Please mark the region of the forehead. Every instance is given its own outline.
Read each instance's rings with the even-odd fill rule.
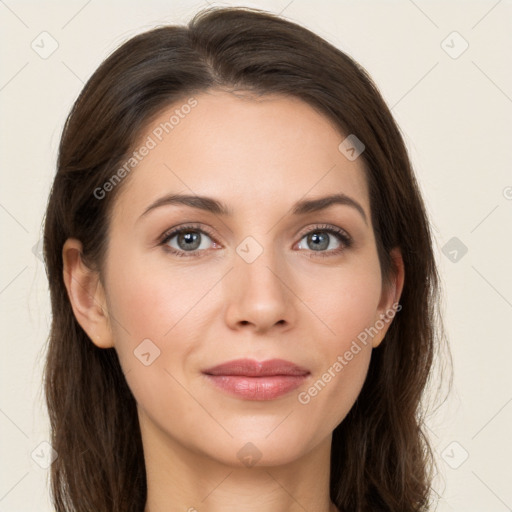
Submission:
[[[328,118],[298,98],[280,95],[268,95],[260,97],[217,91],[208,91],[182,100],[163,110],[147,125],[134,148],[139,153],[137,162],[131,170],[117,202],[117,211],[122,210],[124,216],[140,215],[149,203],[165,193],[184,193],[216,197],[226,203],[235,214],[282,211],[302,198],[313,197],[339,192],[358,199],[369,217],[369,202],[362,158],[350,161],[338,148],[345,137]]]

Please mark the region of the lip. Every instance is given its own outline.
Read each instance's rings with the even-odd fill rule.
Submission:
[[[260,362],[250,359],[237,359],[213,367],[203,371],[209,381],[226,393],[248,400],[271,400],[287,394],[301,385],[311,373],[303,367],[282,359],[273,359]]]

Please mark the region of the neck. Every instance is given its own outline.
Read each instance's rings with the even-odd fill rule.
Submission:
[[[311,451],[294,460],[280,464],[244,466],[235,458],[231,463],[189,449],[161,430],[146,417],[142,416],[140,420],[147,479],[147,500],[144,512],[240,512],[303,512],[308,509],[323,512],[339,512],[329,499],[330,458],[331,437],[324,440]]]

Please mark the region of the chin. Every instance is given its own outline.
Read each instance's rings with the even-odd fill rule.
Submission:
[[[254,467],[279,466],[290,464],[303,456],[309,443],[304,439],[299,436],[290,435],[289,431],[283,431],[282,435],[267,432],[252,436],[245,433],[238,435],[234,433],[234,437],[221,445],[217,443],[215,452],[208,454],[213,458],[226,465],[239,468],[244,467],[250,468]]]

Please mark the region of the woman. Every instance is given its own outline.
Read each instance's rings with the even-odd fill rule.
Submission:
[[[304,28],[269,13],[247,8],[216,8],[200,12],[187,27],[165,25],[132,38],[106,59],[85,86],[68,117],[61,140],[57,172],[46,212],[44,246],[53,313],[45,376],[53,447],[59,455],[51,467],[52,492],[57,511],[320,511],[425,511],[430,507],[433,454],[424,433],[424,410],[419,406],[437,347],[438,277],[426,211],[400,133],[385,103],[364,70],[342,52]]]

